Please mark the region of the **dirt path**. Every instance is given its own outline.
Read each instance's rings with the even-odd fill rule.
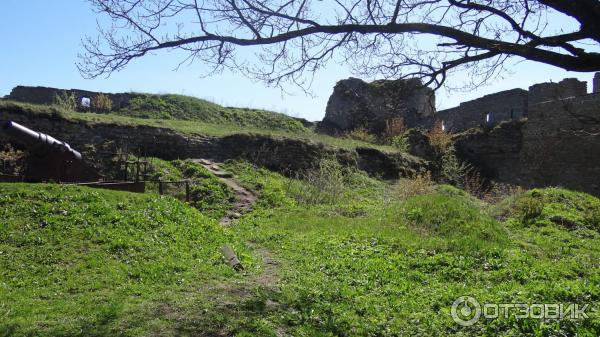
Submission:
[[[279,263],[273,253],[264,247],[251,242],[245,242],[262,261],[262,271],[260,274],[252,275],[247,279],[247,283],[237,283],[234,285],[221,284],[221,291],[228,293],[229,299],[222,304],[229,307],[236,307],[252,298],[255,293],[254,288],[258,287],[271,292],[280,292],[277,286],[279,279]],[[247,189],[237,183],[231,173],[223,171],[219,166],[219,164],[205,159],[197,159],[193,161],[203,166],[216,176],[234,192],[236,199],[231,209],[219,222],[222,226],[229,226],[243,214],[251,210],[258,197],[254,192]],[[279,304],[269,299],[267,299],[265,304],[269,310],[276,310]],[[277,336],[286,336],[287,334],[282,327],[277,330]],[[223,331],[223,336],[229,336],[229,333]]]
[[[257,197],[254,193],[238,184],[233,178],[232,174],[221,170],[218,164],[206,159],[198,159],[193,161],[203,166],[216,176],[218,177],[220,181],[227,185],[235,194],[236,199],[231,210],[219,221],[221,224],[226,226],[231,224],[234,220],[238,218],[244,213],[249,212],[256,201]]]
[[[236,198],[232,208],[224,217],[220,219],[219,223],[225,226],[229,226],[234,220],[238,218],[244,213],[251,211],[252,207],[258,198],[253,192],[243,187],[234,180],[231,173],[223,171],[217,163],[204,159],[197,159],[193,161],[208,169],[212,173],[219,178],[219,180],[228,186],[234,191]],[[263,272],[252,281],[266,288],[272,288],[277,280],[278,261],[274,257],[273,253],[265,248],[252,243],[246,242],[261,258],[263,266]]]

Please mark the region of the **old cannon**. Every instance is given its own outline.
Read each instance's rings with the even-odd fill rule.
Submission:
[[[24,181],[35,182],[51,181],[60,182],[74,182],[95,181],[99,179],[99,174],[83,160],[82,155],[77,151],[73,149],[66,143],[58,140],[46,134],[34,131],[12,121],[7,121],[2,128],[3,133],[14,142],[22,145],[29,151],[29,155],[27,159],[24,177]]]

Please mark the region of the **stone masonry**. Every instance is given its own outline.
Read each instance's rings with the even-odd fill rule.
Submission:
[[[427,167],[427,162],[418,158],[401,154],[388,154],[375,149],[358,149],[350,150],[335,148],[311,141],[264,135],[243,133],[220,137],[209,136],[197,134],[183,134],[170,129],[145,126],[135,126],[106,123],[91,123],[68,120],[58,115],[44,114],[36,114],[25,110],[21,111],[0,110],[0,125],[10,120],[14,121],[34,130],[48,134],[71,145],[73,149],[82,150],[93,144],[97,149],[107,142],[112,142],[114,150],[121,149],[137,155],[156,157],[167,160],[191,158],[206,158],[221,161],[229,159],[244,159],[266,168],[286,174],[290,174],[310,168],[322,158],[336,158],[341,164],[354,166],[374,176],[391,179],[423,172]],[[0,132],[0,144],[7,141]]]
[[[587,94],[587,83],[573,78],[569,78],[556,83],[542,83],[531,86],[528,91],[521,89],[514,89],[492,94],[470,101],[462,103],[457,107],[436,112],[436,118],[442,121],[446,130],[453,132],[459,132],[476,127],[493,127],[504,121],[516,120],[528,116],[529,106],[544,102],[582,96]]]
[[[358,128],[364,128],[374,134],[380,134],[384,131],[387,120],[394,118],[402,118],[408,127],[415,127],[431,124],[435,108],[435,96],[431,89],[423,86],[420,80],[416,79],[388,81],[382,80],[368,83],[356,78],[350,78],[338,82],[334,88],[333,94],[329,98],[324,119],[319,124],[318,131],[330,134],[342,134]]]
[[[71,90],[43,87],[16,86],[6,98],[12,100],[29,103],[38,104],[49,105],[54,103],[57,96],[61,96],[65,94],[71,94],[75,95],[79,110],[85,107],[82,106],[82,99],[87,98],[93,100],[97,95],[102,94],[106,95],[112,100],[112,109],[117,110],[127,106],[132,98],[136,96],[136,94],[124,93],[118,93],[116,94],[95,92],[77,89],[69,89]]]
[[[484,96],[475,100],[462,103],[457,107],[437,112],[436,118],[442,121],[445,129],[449,131],[461,131],[477,127],[487,127],[497,125],[499,122],[507,120],[517,120],[525,116],[527,112],[528,92],[522,89],[513,89]]]
[[[558,186],[584,191],[596,195],[600,195],[600,92],[587,95],[537,103],[528,104],[528,116],[526,120],[504,122],[491,129],[473,129],[458,135],[456,146],[459,156],[481,168],[485,175],[498,181],[527,187]]]

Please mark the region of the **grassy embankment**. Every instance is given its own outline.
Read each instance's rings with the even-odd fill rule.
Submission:
[[[470,294],[482,303],[598,303],[600,299],[600,199],[584,194],[558,189],[544,189],[515,194],[494,205],[479,201],[452,187],[427,185],[411,188],[412,181],[403,181],[394,186],[327,162],[303,181],[284,177],[237,161],[225,165],[242,183],[261,193],[256,208],[226,229],[218,228],[214,221],[172,199],[75,188],[60,189],[56,186],[0,185],[0,260],[3,267],[0,276],[1,330],[4,334],[71,335],[214,335],[225,332],[238,336],[291,336],[508,335],[552,336],[563,335],[597,336],[600,331],[600,316],[588,311],[588,320],[485,319],[466,329],[453,322],[449,310],[456,297]],[[218,246],[225,242],[235,245],[248,267],[245,273],[235,274],[218,262]],[[258,262],[266,253],[279,262],[274,269]],[[407,195],[406,190],[423,192]]]
[[[129,107],[107,113],[78,112],[55,105],[49,106],[24,103],[5,100],[0,100],[0,110],[23,111],[41,114],[55,114],[70,120],[92,123],[111,123],[121,125],[142,125],[166,128],[189,134],[193,133],[214,136],[225,136],[238,133],[254,133],[279,137],[284,137],[314,141],[336,147],[352,149],[359,146],[374,147],[382,150],[396,152],[395,147],[378,145],[347,138],[332,137],[316,133],[312,130],[304,127],[299,121],[283,114],[264,110],[223,107],[207,101],[191,97],[175,95],[144,95],[132,100]]]
[[[198,305],[210,302],[201,300],[206,294],[201,288],[227,278],[242,279],[221,262],[219,247],[225,244],[233,245],[245,257],[243,245],[212,219],[178,201],[149,194],[145,195],[53,185],[0,184],[0,336],[53,336],[128,335],[166,329],[173,331],[177,325],[170,313],[175,303],[187,300],[190,292],[199,293],[194,296]],[[252,265],[252,259],[245,259],[245,263]]]

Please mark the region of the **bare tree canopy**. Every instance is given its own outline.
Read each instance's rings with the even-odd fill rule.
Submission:
[[[600,70],[600,0],[351,0],[90,0],[96,10],[109,16],[106,26],[100,25],[98,38],[86,38],[78,67],[83,75],[91,78],[121,70],[132,60],[159,50],[179,49],[185,53],[183,62],[200,62],[211,66],[211,71],[233,68],[274,86],[289,81],[305,87],[314,72],[332,60],[353,66],[354,71],[362,75],[390,78],[421,77],[428,84],[441,85],[450,71],[468,68],[474,77],[484,81],[501,71],[507,58],[517,57],[551,65],[570,71],[588,72]],[[556,27],[555,20],[574,22],[573,27]]]

